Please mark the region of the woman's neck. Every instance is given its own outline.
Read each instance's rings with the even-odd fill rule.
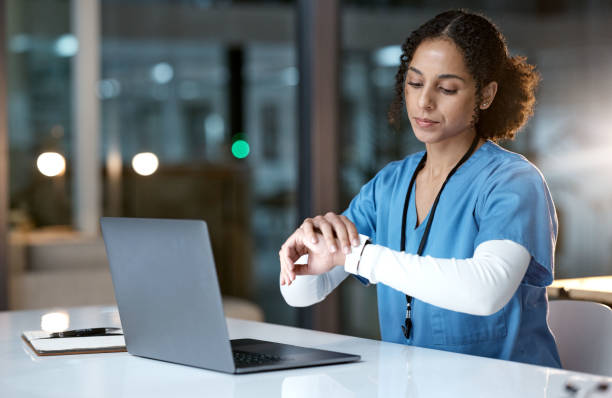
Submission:
[[[474,130],[452,137],[440,142],[426,144],[427,156],[426,163],[422,171],[428,179],[435,180],[440,178],[444,179],[464,155],[470,147],[476,134]],[[485,141],[481,138],[476,147],[477,150]]]

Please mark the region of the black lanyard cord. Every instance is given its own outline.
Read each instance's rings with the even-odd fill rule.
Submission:
[[[478,143],[479,139],[478,135],[476,135],[471,145],[467,151],[454,167],[448,174],[435,199],[430,210],[427,223],[417,251],[417,255],[421,256],[424,250],[428,237],[440,197],[447,183],[452,176],[459,168],[473,153]],[[405,199],[403,210],[400,251],[405,252],[407,216],[411,193],[418,173],[422,170],[425,165],[427,153],[425,153],[416,168],[411,178]],[[411,312],[411,296],[406,295],[407,306],[405,323],[402,327],[403,334],[407,339],[410,338],[410,332],[412,327]]]

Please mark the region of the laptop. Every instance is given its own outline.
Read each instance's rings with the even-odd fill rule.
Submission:
[[[133,355],[218,371],[237,374],[359,361],[361,356],[252,339],[230,340],[228,333],[209,235],[206,223],[200,220],[145,219],[127,218],[105,218],[101,218],[101,226],[127,349]]]

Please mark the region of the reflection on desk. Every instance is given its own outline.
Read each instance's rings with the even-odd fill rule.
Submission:
[[[45,311],[0,312],[0,397],[60,396],[65,397],[166,397],[170,396],[217,397],[383,397],[405,396],[416,397],[554,397],[571,396],[564,390],[567,380],[583,392],[601,382],[612,383],[612,379],[543,367],[400,345],[365,339],[250,321],[227,319],[231,338],[256,338],[337,351],[354,353],[362,356],[362,361],[357,363],[242,375],[229,375],[206,370],[141,358],[122,353],[51,357],[35,357],[19,337],[20,331],[37,327]],[[118,320],[115,309],[107,307],[84,307],[69,309],[71,327],[93,326]]]

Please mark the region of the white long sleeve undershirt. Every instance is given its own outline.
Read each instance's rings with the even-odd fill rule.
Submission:
[[[291,285],[281,285],[281,292],[286,302],[291,306],[302,307],[320,302],[351,273],[366,277],[372,284],[380,282],[427,303],[450,310],[476,315],[490,315],[500,310],[514,294],[526,272],[531,256],[524,246],[509,240],[492,240],[481,243],[476,249],[472,258],[464,259],[443,259],[398,252],[382,246],[370,244],[363,246],[367,237],[361,236],[362,243],[359,247],[355,247],[347,257],[344,267],[338,266],[326,273],[319,275],[298,275]]]

